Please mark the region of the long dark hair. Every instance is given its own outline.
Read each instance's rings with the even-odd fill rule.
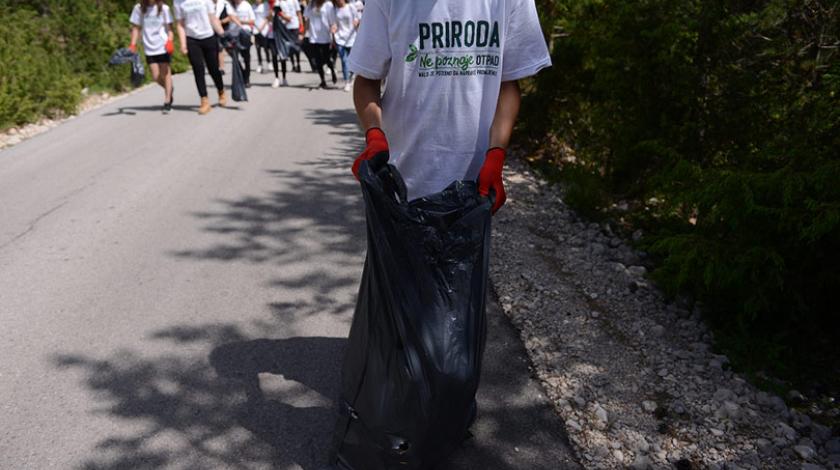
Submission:
[[[145,16],[148,9],[149,4],[152,3],[157,7],[157,15],[160,16],[162,11],[163,0],[140,0],[141,13]]]

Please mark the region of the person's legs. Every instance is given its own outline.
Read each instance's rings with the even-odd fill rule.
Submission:
[[[163,87],[164,86],[161,82],[161,77],[159,64],[150,62],[148,64],[151,74],[152,80],[158,84]]]
[[[338,46],[338,52],[340,59],[342,68],[342,72],[343,78],[345,82],[349,82],[349,72],[347,66],[347,58],[349,54],[350,49],[344,46]]]
[[[300,66],[300,58],[299,43],[296,47],[292,47],[289,52],[292,71],[296,72],[300,72],[299,68]],[[292,38],[298,38],[298,30],[294,29],[289,29],[289,36]]]
[[[264,47],[265,41],[264,37],[261,35],[255,35],[255,43],[258,62],[258,73],[261,73],[262,66],[263,62],[262,55],[262,48]],[[266,60],[268,57],[266,54]]]
[[[287,62],[286,60],[280,60],[282,77],[284,83],[285,85],[287,73]]]
[[[317,71],[321,80],[320,87],[326,87],[326,84],[324,67],[328,61],[329,51],[329,44],[322,44],[314,43],[315,63]]]
[[[274,38],[268,38],[268,44],[271,57],[272,65],[275,78],[272,84],[272,88],[276,88],[280,86],[279,72],[278,61],[278,55],[276,43]]]
[[[159,65],[160,69],[161,83],[165,91],[165,103],[171,103],[172,99],[172,77],[171,68],[169,63],[160,63]]]
[[[337,51],[331,47],[328,43],[326,46],[326,55],[327,59],[326,61],[331,73],[332,84],[337,84],[337,77],[335,69],[335,65],[337,57]]]
[[[218,47],[218,43],[214,35],[201,41],[201,49],[209,72],[220,96],[224,95],[224,85],[220,69],[220,65],[218,61],[219,54]]]
[[[194,74],[194,78],[199,95],[202,99],[207,97],[207,92],[205,78],[205,67],[204,54],[202,50],[201,41],[191,38],[187,38],[188,56]]]
[[[251,67],[250,62],[251,56],[250,47],[240,51],[241,53],[244,64],[244,79],[246,86],[250,86],[250,79]]]

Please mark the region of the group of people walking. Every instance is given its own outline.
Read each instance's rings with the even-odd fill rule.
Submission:
[[[200,100],[199,114],[207,114],[211,109],[205,76],[208,72],[218,93],[218,106],[226,107],[227,99],[224,86],[223,69],[225,49],[221,40],[231,28],[238,32],[240,48],[238,56],[240,60],[246,88],[250,86],[251,70],[251,44],[255,46],[257,54],[257,73],[268,71],[269,63],[274,75],[273,88],[288,86],[289,61],[292,73],[301,73],[301,52],[307,57],[313,71],[318,73],[321,88],[329,88],[325,69],[329,69],[332,84],[337,85],[336,62],[340,59],[345,91],[351,91],[353,77],[348,69],[347,60],[354,43],[364,5],[363,0],[254,0],[254,6],[247,0],[173,0],[174,20],[172,9],[162,0],[140,0],[130,14],[131,34],[129,49],[135,52],[141,39],[146,59],[154,81],[164,89],[163,113],[168,113],[172,108],[173,94],[171,62],[174,51],[174,35],[177,31],[181,52],[189,58]]]

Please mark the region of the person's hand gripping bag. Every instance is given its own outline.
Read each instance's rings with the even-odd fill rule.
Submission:
[[[365,206],[367,231],[367,257],[343,366],[339,419],[334,436],[332,459],[342,468],[356,470],[427,469],[451,454],[465,439],[476,416],[475,395],[478,387],[486,334],[485,301],[487,294],[492,200],[479,194],[476,181],[456,181],[439,193],[407,202],[406,188],[396,168],[387,164],[388,154],[384,152],[360,163],[358,173]]]

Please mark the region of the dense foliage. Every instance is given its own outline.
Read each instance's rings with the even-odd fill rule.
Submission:
[[[546,31],[551,33],[554,67],[539,77],[523,107],[524,131],[535,143],[540,166],[555,169],[566,181],[569,201],[590,214],[620,220],[632,229],[643,228],[646,234],[643,244],[659,260],[655,277],[670,294],[685,293],[703,302],[721,345],[747,369],[767,368],[792,379],[809,367],[834,375],[840,356],[840,316],[834,296],[840,288],[840,1],[823,0],[538,0]],[[629,201],[627,211],[615,210],[618,201]]]
[[[130,87],[128,66],[114,68],[107,65],[108,58],[117,48],[127,46],[129,41],[128,16],[135,1],[124,0],[0,0],[0,108],[0,129],[33,121],[44,115],[73,113],[82,97],[81,90],[86,87],[96,90],[122,90]],[[175,71],[186,70],[186,59],[176,56]]]

